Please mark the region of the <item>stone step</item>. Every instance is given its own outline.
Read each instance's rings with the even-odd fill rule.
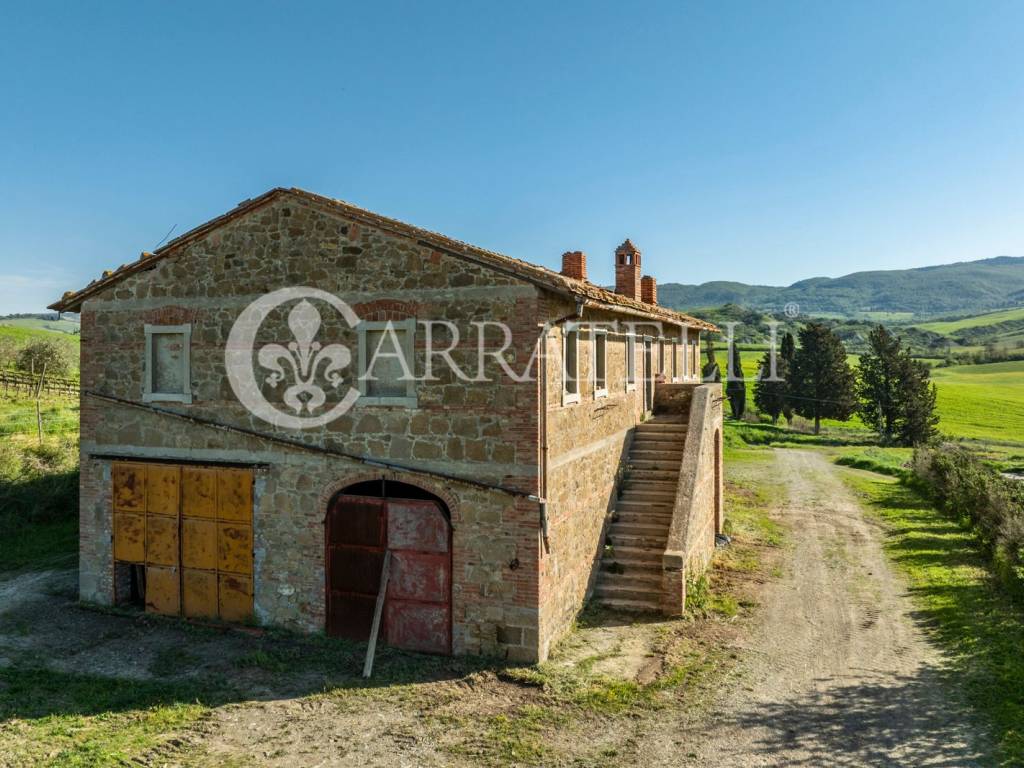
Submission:
[[[681,459],[668,458],[654,459],[635,459],[631,456],[628,462],[631,472],[640,471],[648,471],[671,472],[673,476],[677,477],[680,467]]]
[[[688,429],[688,424],[681,421],[665,421],[654,419],[639,423],[636,428],[638,431],[649,432],[684,432]]]
[[[599,601],[606,603],[610,600],[621,601],[627,601],[657,605],[660,601],[660,590],[653,587],[649,588],[617,585],[599,584],[595,590],[595,595]]]
[[[674,460],[681,460],[684,453],[684,448],[683,444],[675,445],[664,443],[633,443],[628,454],[630,458],[670,458]]]
[[[677,453],[646,451],[641,452],[633,451],[629,456],[627,463],[630,467],[642,462],[656,462],[669,467],[674,471],[679,471],[681,467],[683,455],[681,451]]]
[[[598,576],[597,586],[606,585],[660,591],[662,583],[662,573],[660,569],[641,570],[633,569],[632,572],[618,573],[602,570]]]
[[[667,517],[671,517],[674,512],[674,499],[669,501],[659,502],[653,502],[641,499],[640,500],[620,499],[616,502],[615,513],[633,513]]]
[[[678,432],[653,431],[649,432],[635,432],[632,443],[645,442],[661,444],[685,444],[685,431]]]
[[[623,600],[615,598],[600,598],[599,600],[602,605],[612,609],[626,612],[643,613],[660,613],[661,609],[660,605],[657,601],[643,600]]]
[[[664,522],[660,520],[654,521],[647,520],[641,521],[624,521],[620,519],[615,519],[609,527],[608,532],[611,534],[617,534],[637,536],[667,536],[669,519],[666,515]]]
[[[640,469],[630,463],[630,471],[626,477],[626,481],[643,481],[649,483],[665,483],[675,485],[678,479],[678,471],[668,470],[662,470]]]
[[[613,525],[621,523],[626,524],[657,525],[663,525],[666,529],[670,526],[672,517],[671,511],[663,512],[653,512],[646,510],[624,510],[617,508],[613,515]]]
[[[659,533],[649,534],[636,534],[617,532],[609,532],[606,537],[606,544],[611,545],[616,552],[621,547],[630,548],[655,549],[664,552],[667,542],[668,534],[667,530],[663,530]]]
[[[661,579],[663,570],[661,561],[635,561],[621,562],[615,561],[610,558],[601,560],[600,567],[599,579],[610,578],[626,578],[652,581]]]
[[[656,548],[620,546],[605,550],[602,557],[602,563],[620,563],[626,566],[630,564],[644,564],[660,566],[664,550]]]
[[[677,486],[677,476],[658,480],[650,479],[644,479],[636,477],[634,472],[629,472],[624,479],[624,487],[640,487],[647,490],[656,491],[674,492]]]

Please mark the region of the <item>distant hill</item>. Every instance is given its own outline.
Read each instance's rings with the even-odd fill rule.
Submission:
[[[772,311],[781,311],[786,304],[796,303],[802,315],[831,315],[868,319],[909,319],[909,313],[918,318],[957,314],[961,315],[1024,306],[1024,257],[1002,256],[984,260],[904,270],[858,272],[839,278],[820,277],[803,280],[786,287],[751,285],[737,282],[715,281],[697,285],[670,283],[658,284],[658,296],[660,304],[680,309],[731,304]]]
[[[81,330],[77,315],[67,315],[59,320],[56,313],[44,313],[42,314],[27,314],[0,316],[0,326],[50,331],[71,334],[77,334]]]

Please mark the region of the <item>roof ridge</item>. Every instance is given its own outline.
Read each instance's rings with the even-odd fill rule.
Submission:
[[[50,305],[50,309],[66,311],[81,304],[87,297],[145,267],[151,262],[166,257],[184,245],[223,225],[234,218],[256,209],[281,195],[292,195],[316,204],[329,206],[370,225],[392,230],[396,234],[417,239],[432,247],[440,247],[464,258],[480,258],[493,267],[510,269],[520,277],[542,281],[541,287],[569,292],[581,297],[645,315],[687,324],[710,330],[718,330],[713,324],[655,304],[647,304],[586,281],[568,277],[547,267],[506,255],[368,210],[352,203],[299,188],[276,186],[255,197],[244,200],[228,211],[176,237],[150,253],[143,252],[138,260],[121,265],[118,269],[104,272],[103,276],[77,291],[66,292],[60,300]]]

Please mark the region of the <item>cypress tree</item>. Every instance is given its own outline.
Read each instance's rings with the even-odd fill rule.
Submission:
[[[713,340],[708,339],[707,348],[707,362],[702,371],[702,379],[704,383],[718,383],[722,380],[719,367],[715,357],[715,352]]]
[[[787,331],[784,336],[780,348],[780,358],[784,363],[786,372],[784,386],[784,399],[782,413],[787,422],[787,426],[792,426],[794,411],[792,401],[789,396],[791,388],[791,379],[796,349],[795,339],[792,333]]]
[[[742,368],[740,354],[737,346],[734,342],[729,349],[730,360],[725,391],[730,403],[731,412],[734,419],[741,419],[745,412],[746,400],[746,385]]]
[[[781,353],[773,355],[774,350],[768,350],[760,362],[758,374],[754,386],[754,402],[759,411],[768,415],[774,424],[778,423],[779,416],[788,411],[787,422],[792,419],[792,411],[787,408],[788,383],[793,347],[792,334],[787,334],[783,341],[783,349],[786,344],[786,337],[790,342],[789,357]]]
[[[799,332],[800,345],[795,354],[792,367],[790,395],[795,413],[814,420],[814,434],[820,434],[820,422],[824,417],[845,421],[853,414],[857,404],[854,374],[847,361],[846,351],[840,339],[823,323],[809,322]]]

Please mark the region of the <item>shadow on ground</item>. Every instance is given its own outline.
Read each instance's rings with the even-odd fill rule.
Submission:
[[[946,672],[924,667],[917,675],[893,678],[891,674],[879,674],[876,679],[869,670],[856,671],[868,681],[846,686],[831,680],[817,681],[819,690],[789,701],[758,705],[738,716],[729,724],[763,734],[753,744],[771,765],[773,755],[785,755],[786,764],[792,766],[872,766],[917,765],[958,767],[975,764],[983,759],[984,753],[975,748],[964,735],[972,732],[959,713],[936,701],[935,691],[941,689]]]

